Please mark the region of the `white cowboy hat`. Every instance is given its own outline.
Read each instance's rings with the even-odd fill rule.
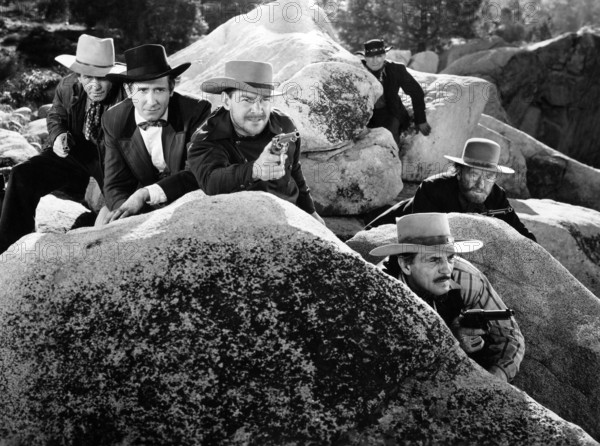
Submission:
[[[110,73],[118,73],[123,72],[126,68],[123,64],[115,63],[115,54],[113,41],[112,37],[103,39],[84,34],[79,37],[76,51],[76,55],[67,55],[65,54],[54,57],[56,61],[73,71],[79,74],[97,77],[104,77]]]
[[[408,253],[441,252],[458,253],[463,253],[475,251],[479,249],[483,246],[483,242],[476,240],[455,240],[451,235],[448,221],[447,214],[443,213],[419,213],[417,214],[411,214],[401,217],[397,221],[398,243],[390,244],[378,247],[371,251],[369,255],[380,256],[385,256]]]
[[[444,155],[444,157],[456,163],[467,166],[484,170],[502,173],[510,174],[514,173],[514,170],[505,166],[498,165],[501,149],[499,145],[493,141],[483,138],[472,138],[467,140],[464,146],[462,157],[460,158]]]
[[[202,83],[201,90],[208,93],[219,94],[223,91],[231,88],[250,92],[264,96],[271,96],[282,95],[283,93],[275,89],[275,83],[273,81],[273,72],[272,65],[268,63],[252,61],[228,61],[225,65],[225,77],[220,77],[212,78]]]

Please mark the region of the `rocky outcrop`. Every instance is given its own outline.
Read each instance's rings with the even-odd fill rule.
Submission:
[[[484,241],[484,248],[466,257],[485,274],[508,306],[516,311],[516,317],[526,341],[526,354],[514,384],[532,397],[564,418],[578,424],[596,438],[600,438],[600,382],[596,373],[600,365],[600,300],[571,275],[567,270],[542,247],[523,237],[505,223],[495,218],[463,214],[449,214],[452,234],[458,239],[478,239]],[[365,232],[361,232],[348,241],[348,245],[363,255],[376,246],[387,243],[394,243],[397,236],[395,225],[387,225]],[[366,260],[373,261],[377,260],[365,255]]]
[[[431,51],[424,51],[413,55],[410,61],[409,66],[413,70],[422,72],[427,73],[436,73],[439,61],[439,57],[435,52]]]
[[[27,141],[31,143],[37,143],[41,147],[46,147],[48,143],[49,136],[46,119],[37,119],[30,122],[23,128],[21,132]]]
[[[319,223],[293,205],[263,193],[240,193],[207,198],[198,192],[154,213],[124,220],[101,229],[72,231],[66,234],[33,235],[21,240],[28,252],[4,253],[0,279],[0,420],[3,438],[12,442],[78,444],[292,444],[383,444],[391,437],[428,444],[477,443],[492,437],[497,444],[597,445],[579,428],[558,418],[518,389],[499,381],[467,359],[448,330],[434,312],[399,283],[361,260]],[[594,306],[582,306],[592,318]],[[531,316],[538,319],[544,314],[537,309]],[[585,296],[575,296],[574,302],[581,303]],[[550,308],[564,303],[556,299]],[[558,327],[557,335],[569,329]]]
[[[40,202],[36,210],[36,214],[35,218],[36,224],[36,231],[42,233],[50,232],[55,233],[64,233],[76,226],[78,222],[85,218],[85,214],[89,214],[89,210],[82,205],[76,202],[55,197],[56,196],[50,194],[41,198]]]
[[[402,175],[390,186],[391,175],[397,168],[396,156],[390,154],[396,146],[389,132],[365,134],[365,127],[372,114],[373,105],[382,92],[380,83],[365,70],[359,58],[345,50],[335,39],[335,34],[322,11],[308,0],[287,1],[263,5],[245,15],[232,18],[209,35],[171,57],[171,63],[193,62],[191,68],[182,74],[181,90],[209,99],[215,107],[221,103],[219,97],[202,93],[200,88],[203,81],[223,75],[225,62],[229,60],[251,59],[269,62],[274,66],[274,79],[284,94],[274,100],[274,105],[292,117],[302,135],[303,164],[308,167],[325,160],[337,163],[335,171],[352,173],[353,177],[363,177],[362,186],[355,187],[353,178],[349,178],[350,187],[342,182],[338,187],[328,182],[311,182],[312,172],[308,169],[307,180],[322,209],[341,214],[369,211],[386,202],[401,188],[401,180],[420,181],[445,166],[443,154],[460,155],[465,141],[471,134],[494,87],[481,79],[437,75],[410,71],[427,93],[427,117],[434,130],[428,138],[415,134],[414,125],[401,139],[400,157],[403,163]],[[381,166],[391,162],[392,168],[381,182],[363,180],[381,171]],[[369,156],[355,157],[359,150],[383,155],[382,160]],[[410,98],[403,96],[403,102],[411,109]],[[287,17],[294,12],[294,21]],[[339,150],[349,155],[339,156]]]
[[[600,153],[595,142],[600,139],[599,114],[597,104],[600,97],[600,62],[597,55],[600,50],[600,36],[583,30],[578,33],[567,34],[523,48],[503,48],[480,52],[461,58],[445,69],[443,73],[482,77],[495,83],[499,89],[502,103],[512,124],[540,141],[568,156],[593,167],[600,168]]]
[[[14,131],[0,129],[0,166],[12,166],[24,161],[25,161],[38,153],[21,134]]]
[[[526,173],[527,188],[533,198],[547,198],[600,211],[600,202],[598,198],[600,194],[600,170],[593,168],[574,160],[536,140],[525,133],[482,113],[479,124],[483,127],[504,137],[507,150],[511,153],[521,153],[525,159],[527,168]],[[516,174],[522,178],[525,171],[520,167]]]
[[[451,65],[456,61],[468,55],[487,50],[509,46],[514,46],[504,41],[500,36],[493,36],[486,39],[477,39],[454,45],[441,53],[439,57],[439,62],[438,71],[443,71],[447,66]]]
[[[511,200],[511,205],[515,208],[524,224],[534,233],[539,243],[549,252],[575,277],[594,294],[600,298],[600,212],[547,199],[542,200],[531,199],[527,200]]]

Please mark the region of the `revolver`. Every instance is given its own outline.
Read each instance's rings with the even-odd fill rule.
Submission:
[[[503,215],[513,211],[513,209],[510,205],[509,207],[500,209],[492,210],[487,210],[480,215],[489,216]]]
[[[461,314],[463,317],[460,322],[462,327],[471,328],[479,328],[487,331],[489,327],[488,321],[505,320],[509,319],[515,314],[513,309],[500,310],[468,309],[470,310],[462,310]]]
[[[283,164],[284,161],[283,156],[287,153],[288,143],[290,142],[294,142],[300,137],[300,133],[297,131],[287,133],[283,133],[275,136],[272,140],[272,144],[270,150],[271,154],[280,156],[280,164]]]

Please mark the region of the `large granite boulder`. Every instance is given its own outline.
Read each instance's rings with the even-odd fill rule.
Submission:
[[[439,59],[438,71],[443,71],[448,66],[465,56],[482,51],[514,45],[506,43],[500,36],[492,36],[485,39],[476,39],[458,44],[454,44],[440,54]]]
[[[410,60],[409,67],[414,70],[426,73],[436,73],[439,61],[439,57],[435,52],[431,51],[425,51],[414,54]]]
[[[597,104],[600,99],[600,61],[597,56],[600,49],[600,36],[588,30],[582,30],[578,33],[567,34],[522,48],[503,48],[480,52],[461,58],[445,69],[443,73],[482,77],[495,83],[499,89],[502,103],[513,125],[553,148],[585,164],[600,168],[600,153],[595,142],[600,138],[600,128],[597,124],[600,118]]]
[[[37,119],[28,123],[21,131],[25,139],[31,143],[37,143],[40,147],[44,147],[48,145],[49,141],[49,136],[46,119],[42,118],[43,119]]]
[[[571,275],[568,271],[541,246],[525,238],[499,219],[465,214],[449,214],[452,234],[458,239],[478,239],[484,241],[484,248],[467,256],[487,277],[509,307],[515,310],[517,320],[525,338],[526,354],[514,384],[532,397],[564,418],[580,425],[595,438],[600,438],[600,380],[597,373],[600,363],[600,300]],[[375,246],[394,242],[397,236],[395,225],[386,225],[358,234],[346,243],[370,261],[378,261],[365,254]]]
[[[78,223],[86,218],[86,214],[91,212],[81,204],[70,200],[59,198],[51,194],[41,197],[41,199],[36,210],[35,223],[36,221],[36,231],[42,233],[50,232],[57,233],[64,233],[74,228]]]
[[[597,445],[582,429],[562,420],[513,386],[497,380],[467,358],[439,317],[402,285],[361,260],[314,219],[291,204],[264,193],[244,193],[207,197],[198,191],[157,212],[127,219],[100,229],[77,230],[66,234],[31,235],[21,240],[27,251],[4,253],[0,281],[0,434],[9,444],[282,444],[355,444],[364,435],[374,440],[367,444],[383,444],[392,434],[402,442],[429,444],[476,444],[492,437],[497,444]]]
[[[517,173],[520,178],[526,172],[527,189],[533,198],[547,198],[593,209],[600,210],[600,170],[586,165],[552,149],[523,132],[482,113],[480,118],[479,125],[504,137],[507,149],[511,154],[521,152],[526,162],[526,170],[519,166]]]
[[[2,129],[0,129],[0,166],[12,166],[27,160],[38,153],[35,149],[22,135],[14,131]]]
[[[515,209],[524,223],[535,235],[539,243],[549,252],[575,277],[593,293],[600,298],[600,212],[547,199],[542,200],[534,199],[527,200],[511,200],[511,204]]]
[[[422,134],[415,134],[412,128],[403,135],[401,142],[401,157],[403,165],[402,179],[411,182],[418,182],[430,176],[446,170],[450,163],[443,155],[460,156],[465,142],[472,134],[477,125],[481,114],[494,87],[490,83],[478,78],[427,74],[410,71],[423,87],[426,95],[427,107],[427,119],[432,128],[431,134],[425,138]],[[403,96],[403,102],[411,109],[410,98]]]

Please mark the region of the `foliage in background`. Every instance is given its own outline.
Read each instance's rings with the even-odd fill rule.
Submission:
[[[86,0],[69,0],[70,12],[72,21],[81,21],[89,27],[108,30],[114,29],[118,30],[118,35],[105,33],[114,37],[118,47],[117,51],[121,52],[125,49],[145,43],[159,43],[165,46],[168,55],[188,45],[200,35],[205,33],[207,28],[199,9],[198,3],[193,0],[129,0],[124,8],[122,0],[107,0],[100,2],[90,2]]]
[[[30,71],[20,73],[16,78],[0,83],[0,90],[2,93],[0,96],[0,103],[4,104],[8,104],[14,107],[28,106],[36,109],[39,105],[52,102],[54,89],[62,77],[55,70],[41,69],[35,69]]]
[[[338,26],[341,36],[353,50],[361,49],[364,41],[374,38],[383,38],[388,43],[398,48],[407,49],[414,51],[435,50],[440,48],[445,41],[453,37],[474,38],[473,26],[482,0],[349,0],[346,9],[340,15]]]

